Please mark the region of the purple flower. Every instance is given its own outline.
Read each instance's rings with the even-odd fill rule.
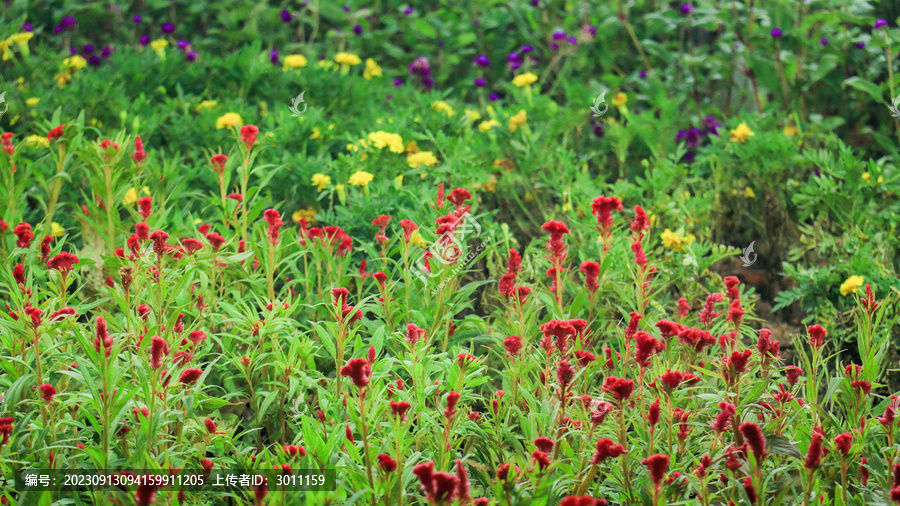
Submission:
[[[63,31],[63,29],[62,25],[58,25],[54,28],[53,32],[55,33],[59,33]]]
[[[32,32],[33,30],[32,24],[25,22],[22,26],[22,31],[25,32]]]
[[[567,41],[573,45],[577,45],[577,39],[573,36],[569,36],[567,39]]]
[[[112,46],[108,45],[104,46],[101,52],[101,57],[104,58],[108,58],[110,55],[112,51]]]
[[[861,49],[865,48],[865,45],[867,45],[863,42],[859,42],[855,44],[855,46],[857,49]]]
[[[411,63],[408,68],[409,72],[415,74],[422,76],[428,76],[431,72],[430,63],[427,57],[423,56],[420,56]]]
[[[137,24],[141,24],[143,21],[143,19],[141,15],[134,15],[133,18],[133,22]]]
[[[433,87],[434,82],[431,76],[429,75],[430,76],[426,76],[422,77],[421,81],[423,85],[427,90],[431,90]]]
[[[94,46],[91,44],[87,44],[83,46],[82,50],[84,54],[90,54],[94,52]]]
[[[495,93],[491,93],[489,96],[489,98],[491,101],[495,101],[499,100],[499,96]]]
[[[412,14],[413,10],[411,7],[406,7],[404,10],[404,14],[407,15],[408,15]]]
[[[479,26],[481,23],[482,22],[478,19],[474,19],[473,21],[473,25],[475,26]]]
[[[691,11],[695,9],[695,7],[691,4],[683,4],[681,7],[680,11],[681,13],[686,15],[690,13]]]
[[[61,23],[62,28],[69,31],[74,30],[77,26],[77,22],[74,17],[70,16],[66,16]]]
[[[596,31],[597,33],[596,27],[590,24],[585,24],[582,28],[580,34],[583,40],[592,41],[596,36]]]
[[[827,46],[829,41],[828,38],[822,38],[820,42],[822,46]]]
[[[150,42],[150,37],[147,35],[142,35],[139,41],[140,45],[145,46],[149,44]]]
[[[554,42],[552,42],[551,45],[552,49],[554,52],[559,50],[559,46],[558,43]]]
[[[101,60],[99,56],[93,55],[88,58],[88,63],[92,66],[99,66],[101,62]]]
[[[350,6],[345,5],[344,7],[343,5],[343,10],[346,12],[350,12]]]
[[[278,51],[274,49],[270,51],[270,59],[273,64],[278,65],[279,61],[279,55]]]
[[[693,153],[686,153],[683,158],[682,161],[687,162],[685,163],[690,163],[694,161],[695,157]]]
[[[476,78],[474,82],[474,84],[475,86],[480,88],[485,86],[486,82],[483,78]]]
[[[289,23],[292,19],[292,15],[287,9],[281,11],[280,15],[281,19],[284,23]]]
[[[353,30],[356,35],[361,35],[362,31],[362,27],[358,24],[354,26]]]
[[[770,33],[771,37],[775,38],[779,38],[782,37],[783,33],[781,29],[777,28],[773,28]]]
[[[197,55],[196,51],[189,51],[186,56],[186,60],[190,62],[194,62],[196,60],[197,56]]]
[[[565,31],[561,30],[556,30],[552,35],[552,39],[555,40],[561,40],[566,38],[566,34]]]
[[[70,47],[69,50],[70,55],[74,56],[75,55],[77,54],[77,48],[73,47]]]
[[[605,133],[603,123],[599,123],[592,119],[590,122],[592,129],[593,135],[601,139]]]
[[[178,49],[183,50],[189,47],[190,43],[186,41],[182,40],[178,40],[177,45]]]
[[[507,62],[510,69],[514,70],[519,68],[523,63],[522,59],[518,53],[513,52],[508,55]]]
[[[166,23],[162,25],[161,30],[163,34],[170,34],[175,32],[175,28],[173,24],[169,23]]]
[[[521,49],[520,51],[522,54],[526,54],[531,52],[533,51],[533,47],[530,45],[524,45]]]
[[[393,80],[393,84],[396,88],[401,89],[403,85],[403,80],[399,78],[394,78]]]
[[[531,5],[534,7],[538,7],[539,5],[539,0],[531,0]]]
[[[480,55],[475,59],[474,64],[480,67],[485,68],[489,66],[489,60],[487,56],[483,55]]]
[[[718,130],[721,126],[712,115],[708,115],[703,121],[703,125],[706,129],[708,134],[711,134],[719,137]]]
[[[888,21],[887,20],[878,18],[874,24],[873,29],[877,30],[878,29],[889,25]]]
[[[645,70],[641,70],[639,73],[640,78],[642,79],[646,79],[647,74]]]

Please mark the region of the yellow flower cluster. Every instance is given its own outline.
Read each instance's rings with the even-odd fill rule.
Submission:
[[[216,129],[231,128],[243,125],[243,121],[240,115],[236,113],[230,112],[223,115],[217,119],[216,125]]]
[[[526,123],[527,119],[526,111],[523,109],[509,119],[509,130],[514,133],[518,127]]]
[[[322,191],[326,188],[331,184],[331,177],[321,173],[317,173],[312,176],[311,183],[316,186],[318,191]]]
[[[360,57],[352,53],[340,52],[335,57],[335,62],[343,67],[355,66],[361,63]]]
[[[440,113],[444,113],[446,116],[451,117],[456,113],[451,106],[444,101],[436,101],[431,104],[432,109]]]
[[[283,66],[283,70],[300,68],[306,67],[308,63],[307,58],[303,55],[296,54],[292,54],[285,57]]]
[[[666,247],[674,251],[681,252],[685,251],[686,247],[694,242],[695,238],[694,234],[680,235],[667,228],[661,235],[661,240]]]
[[[478,129],[482,132],[487,132],[493,128],[500,125],[499,121],[491,119],[491,120],[484,121],[479,124]]]
[[[366,67],[363,74],[364,79],[369,80],[373,77],[382,77],[382,68],[371,58],[366,59]]]
[[[432,167],[438,163],[438,160],[431,151],[418,151],[418,152],[407,154],[407,163],[410,168],[418,168],[423,165],[427,167]]]
[[[754,135],[754,134],[745,123],[742,122],[734,129],[730,131],[730,141],[735,142],[746,143],[748,139]]]
[[[618,92],[613,98],[612,103],[613,106],[618,107],[624,106],[627,102],[628,98],[626,94],[622,92]]]
[[[402,153],[404,150],[404,146],[402,138],[399,134],[395,134],[382,131],[376,131],[368,135],[368,139],[376,149],[381,149],[388,147],[391,152],[398,153]]]
[[[860,286],[864,283],[864,278],[860,276],[856,275],[852,275],[843,282],[840,287],[840,293],[845,296],[852,293],[855,293]]]
[[[292,219],[294,223],[299,224],[304,217],[309,225],[315,222],[314,218],[316,211],[313,207],[309,207],[305,209],[300,209],[292,213]]]
[[[536,82],[538,78],[536,75],[530,72],[526,72],[526,73],[518,75],[513,78],[512,82],[515,86],[524,88],[529,86]]]
[[[217,101],[215,100],[206,100],[201,102],[200,102],[196,108],[196,111],[199,112],[202,110],[206,110],[211,109],[217,105]]]
[[[6,61],[12,58],[12,53],[10,48],[13,43],[17,44],[21,52],[27,56],[29,53],[28,42],[33,36],[33,32],[21,32],[12,35],[4,40],[0,41],[0,52],[2,52],[2,60]]]
[[[352,185],[365,187],[375,178],[372,174],[365,171],[358,171],[352,174],[348,182]]]
[[[27,146],[32,146],[49,147],[50,143],[49,139],[45,136],[37,135],[31,135],[23,139]]]

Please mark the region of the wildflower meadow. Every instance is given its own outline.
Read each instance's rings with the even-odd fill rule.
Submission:
[[[897,85],[900,7],[895,3],[842,0],[694,0],[685,2],[574,0],[359,1],[6,1],[0,9],[0,341],[0,505],[364,505],[369,506],[900,505],[900,90]]]

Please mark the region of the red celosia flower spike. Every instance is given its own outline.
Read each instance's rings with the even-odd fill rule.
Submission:
[[[716,432],[721,433],[729,430],[732,424],[732,418],[736,413],[736,408],[733,404],[723,401],[722,401],[717,404],[721,411],[716,417],[711,427]]]
[[[560,506],[607,506],[608,502],[602,498],[596,499],[590,496],[579,496],[571,495],[563,498],[559,505]],[[489,503],[485,503],[486,506]]]
[[[633,336],[636,344],[635,358],[641,367],[648,367],[650,364],[650,360],[653,355],[665,349],[665,344],[656,339],[648,333],[643,331],[636,331]]]
[[[593,294],[599,289],[598,280],[600,266],[599,263],[592,261],[583,261],[580,266],[580,270],[584,277],[584,284],[586,289]]]
[[[277,210],[269,209],[264,212],[264,217],[269,226],[268,231],[268,236],[270,243],[274,245],[278,243],[279,233],[280,229],[283,224],[280,214]]]
[[[140,208],[139,213],[145,220],[152,214],[152,196],[146,196],[141,198],[137,202]]]
[[[648,216],[640,205],[634,207],[635,219],[631,222],[630,227],[632,232],[640,237],[644,236],[642,231],[650,228]]]
[[[215,423],[212,419],[208,418],[206,418],[204,422],[205,426],[207,429],[208,433],[213,434],[215,434],[217,430],[217,427]]]
[[[846,432],[835,436],[834,441],[836,449],[845,457],[847,456],[851,448],[853,439],[852,434]]]
[[[678,301],[678,318],[685,318],[689,313],[691,309],[690,303],[684,298],[680,298]]]
[[[533,460],[540,470],[547,468],[551,464],[549,454],[548,454],[539,450],[534,450],[532,453]]]
[[[360,389],[369,385],[370,379],[372,372],[371,367],[367,359],[357,358],[349,361],[340,371],[341,376],[345,376],[350,377],[355,385]]]
[[[47,135],[48,140],[52,141],[57,140],[63,136],[64,132],[65,124],[62,124],[50,130]]]
[[[167,342],[162,338],[158,336],[153,336],[151,340],[151,354],[150,365],[151,369],[157,369],[163,366],[164,357],[169,354],[169,347]]]
[[[563,241],[563,235],[569,234],[569,229],[563,222],[554,220],[543,223],[541,230],[549,234],[550,236],[546,244],[546,248],[551,254],[552,260],[557,261],[565,260],[567,247]]]
[[[522,345],[521,337],[517,336],[510,336],[503,340],[506,351],[507,356],[512,357],[517,357],[521,351]]]
[[[808,327],[808,331],[809,335],[810,345],[815,348],[819,348],[823,347],[824,343],[824,339],[827,335],[827,331],[823,327],[819,325],[813,325]]]
[[[248,152],[252,148],[253,144],[257,141],[257,137],[259,130],[257,126],[251,125],[246,125],[240,128],[240,140],[246,144]]]
[[[70,272],[75,264],[79,263],[79,258],[75,255],[68,252],[61,252],[47,262],[47,268],[65,273]]]
[[[426,330],[419,328],[415,323],[411,323],[407,325],[406,335],[406,339],[407,343],[414,345],[422,339],[426,332]]]
[[[101,315],[96,318],[96,336],[93,343],[96,351],[100,351],[102,346],[106,357],[109,357],[113,344],[113,340],[109,334],[105,320]]]
[[[23,249],[28,248],[34,237],[31,225],[27,223],[23,222],[15,226],[12,233],[17,236],[16,246]]]
[[[57,393],[56,388],[49,384],[43,384],[38,387],[38,390],[40,390],[42,399],[48,404],[52,402],[54,397]]]
[[[195,368],[187,369],[180,375],[179,382],[186,385],[194,385],[201,375],[202,375],[203,371]]]
[[[736,299],[740,298],[739,289],[736,287],[740,284],[740,280],[735,276],[726,276],[723,281],[725,282],[726,286],[726,291],[725,296],[730,299]]]
[[[823,434],[814,430],[804,463],[804,465],[807,469],[814,470],[818,468],[821,463],[823,455]]]
[[[140,135],[137,135],[135,141],[135,148],[134,152],[131,157],[136,163],[139,167],[142,163],[142,162],[147,156],[144,150],[144,145]]]
[[[224,172],[228,157],[223,154],[216,154],[211,157],[210,161],[213,165],[213,170],[221,177]]]
[[[412,233],[418,229],[418,225],[410,220],[404,219],[399,222],[401,226],[404,230],[404,242],[409,243],[412,237]]]
[[[739,429],[744,437],[747,444],[757,460],[757,465],[760,465],[767,455],[766,446],[766,441],[758,424],[750,422],[745,422],[740,424]]]
[[[641,463],[647,467],[654,485],[658,488],[661,484],[664,478],[670,462],[669,456],[664,454],[656,454],[642,460]]]
[[[377,457],[379,467],[386,473],[391,473],[397,469],[397,462],[388,455],[386,454],[379,454]]]
[[[634,387],[634,381],[622,378],[614,377],[611,376],[606,378],[602,387],[602,390],[611,394],[621,403],[627,400],[632,394]]]

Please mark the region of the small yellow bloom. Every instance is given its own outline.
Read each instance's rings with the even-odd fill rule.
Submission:
[[[411,141],[406,144],[405,151],[405,153],[410,154],[418,153],[420,152],[420,148],[418,146],[415,141]]]
[[[493,120],[489,120],[481,122],[478,127],[481,132],[487,132],[494,127],[499,126],[500,123],[496,120],[491,119]]]
[[[8,40],[15,43],[19,45],[27,44],[27,42],[34,36],[33,32],[22,32],[11,35]]]
[[[513,78],[512,83],[513,84],[518,87],[527,87],[531,85],[537,81],[538,77],[534,74],[530,72],[526,72],[526,73],[518,75]]]
[[[40,101],[41,100],[37,97],[31,97],[26,100],[26,104],[30,107],[32,107],[37,106]]]
[[[285,57],[284,60],[283,69],[300,68],[306,67],[308,63],[307,59],[304,55],[296,54],[292,54]]]
[[[63,60],[63,65],[72,69],[78,70],[86,66],[87,63],[85,59],[79,55],[74,56],[70,57]]]
[[[33,146],[50,147],[50,142],[46,136],[36,135],[30,135],[24,139],[26,145]]]
[[[418,168],[422,165],[428,167],[432,167],[438,163],[438,160],[431,151],[423,151],[407,155],[407,163],[410,168]]]
[[[852,275],[843,282],[840,287],[840,293],[845,296],[851,293],[855,293],[860,286],[864,283],[864,278],[860,276],[856,275]]]
[[[685,251],[685,246],[694,242],[695,238],[694,234],[688,234],[685,236],[680,235],[667,228],[661,235],[661,240],[666,247],[674,251],[681,252]]]
[[[499,168],[508,171],[512,171],[515,167],[513,162],[507,158],[501,158],[503,159],[498,159],[493,162],[492,167]]]
[[[754,198],[755,196],[755,194],[752,188],[748,187],[746,188],[745,189],[744,196],[747,198]]]
[[[361,63],[361,59],[356,55],[351,53],[341,52],[335,56],[335,62],[342,66],[353,66],[357,65]]]
[[[480,113],[474,110],[470,109],[466,109],[464,112],[467,118],[470,123],[473,123],[481,119],[481,117],[482,117]]]
[[[364,79],[369,80],[373,77],[382,77],[382,68],[371,58],[366,59],[366,66],[365,70],[363,74]]]
[[[494,175],[490,175],[487,183],[482,184],[482,189],[488,192],[495,193],[496,191],[496,187],[498,180]]]
[[[314,217],[316,213],[315,209],[311,207],[304,209],[300,209],[292,213],[292,219],[294,223],[299,224],[304,217],[309,225],[315,222]]]
[[[415,229],[410,235],[410,243],[414,245],[419,246],[424,248],[429,246],[429,244],[421,235],[418,229]]]
[[[312,176],[311,183],[316,186],[318,191],[322,191],[326,188],[331,184],[331,177],[321,173],[317,173]]]
[[[797,127],[792,124],[786,124],[783,130],[783,134],[787,137],[791,137],[795,136],[799,134],[799,131]]]
[[[216,129],[231,128],[243,125],[243,121],[240,115],[236,113],[230,112],[223,115],[217,119],[216,125]]]
[[[518,127],[526,123],[527,119],[527,115],[525,110],[523,109],[509,119],[509,130],[514,133]]]
[[[736,142],[745,143],[750,137],[754,136],[754,134],[745,123],[742,122],[734,129],[730,131],[730,142]]]
[[[202,110],[206,110],[211,109],[217,105],[217,101],[215,100],[206,100],[201,102],[200,102],[196,108],[197,113],[198,112]]]
[[[56,222],[52,222],[51,225],[51,234],[49,234],[53,237],[60,237],[64,234],[65,230],[63,228],[60,224]]]
[[[867,182],[871,182],[871,177],[869,172],[864,172],[861,177],[864,180]]]
[[[401,174],[394,178],[394,185],[397,189],[401,188],[403,181],[403,177],[405,177]]]
[[[372,181],[374,177],[372,174],[365,171],[356,171],[350,178],[348,182],[352,185],[360,186],[365,187]]]
[[[399,134],[394,134],[382,131],[378,131],[369,134],[368,139],[376,149],[381,149],[388,147],[391,152],[397,153],[401,153],[405,150],[402,138]]]
[[[138,201],[139,196],[137,188],[130,188],[126,193],[122,200],[125,205],[131,205]],[[144,186],[141,190],[145,195],[149,195],[149,187]]]
[[[310,139],[314,139],[313,140],[322,138],[323,137],[321,132],[319,128],[314,126],[312,136],[311,134]]]
[[[2,52],[2,60],[5,61],[12,59],[13,55],[12,51],[10,49],[11,44],[12,46],[12,41],[8,39],[0,40],[0,52]]]
[[[452,107],[444,101],[436,101],[431,104],[432,109],[440,113],[444,113],[447,117],[452,117],[455,113]]]
[[[150,45],[160,59],[165,59],[165,49],[168,45],[168,41],[165,39],[158,39],[151,42]]]
[[[626,94],[622,92],[618,92],[613,98],[612,103],[613,106],[618,107],[624,106],[627,102],[628,98]]]

